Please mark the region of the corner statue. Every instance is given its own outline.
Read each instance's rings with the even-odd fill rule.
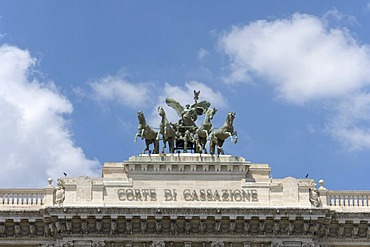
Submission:
[[[135,143],[138,136],[145,140],[146,146],[143,152],[147,151],[150,153],[159,153],[159,141],[161,136],[163,141],[162,153],[164,153],[168,143],[169,151],[171,153],[183,151],[182,152],[186,153],[189,151],[195,153],[207,153],[206,145],[209,140],[210,153],[214,154],[217,146],[217,154],[224,154],[224,150],[221,148],[224,142],[229,136],[235,144],[237,141],[237,133],[234,129],[233,125],[233,121],[235,117],[235,113],[229,113],[225,123],[222,127],[214,131],[211,121],[218,110],[215,108],[211,109],[209,101],[202,101],[198,102],[200,93],[200,91],[194,91],[194,102],[192,105],[188,104],[184,107],[177,100],[170,98],[166,98],[165,101],[168,106],[175,110],[179,117],[179,119],[176,123],[172,123],[167,120],[164,108],[160,106],[158,108],[158,112],[162,119],[159,128],[159,133],[153,130],[150,126],[146,124],[143,112],[138,112],[138,119],[139,121],[138,132],[135,137]],[[205,115],[203,123],[198,127],[196,123],[198,116]],[[149,145],[154,143],[154,149],[149,151]]]

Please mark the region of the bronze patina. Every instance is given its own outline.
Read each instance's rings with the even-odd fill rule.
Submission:
[[[163,142],[162,153],[164,153],[167,146],[170,153],[181,152],[187,153],[189,151],[195,153],[208,153],[206,146],[209,141],[209,154],[215,154],[217,149],[217,154],[225,154],[222,147],[226,139],[230,137],[232,142],[237,143],[237,133],[234,129],[233,123],[236,113],[229,112],[225,122],[222,127],[214,131],[211,121],[217,112],[217,108],[210,108],[211,103],[207,101],[199,101],[200,91],[194,91],[194,103],[183,106],[176,100],[172,98],[166,98],[165,101],[168,106],[175,110],[179,117],[178,121],[174,123],[169,122],[166,116],[166,113],[162,106],[158,106],[158,113],[161,117],[161,121],[159,127],[159,133],[146,124],[144,115],[140,110],[138,113],[139,124],[137,133],[134,140],[136,141],[138,137],[145,139],[146,147],[142,152],[159,153],[159,141],[161,137]],[[204,115],[204,120],[200,126],[195,125],[198,117]],[[154,149],[150,151],[149,146],[153,143]]]

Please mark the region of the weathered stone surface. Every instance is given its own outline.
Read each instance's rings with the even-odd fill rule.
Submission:
[[[292,178],[274,179],[270,178],[270,167],[266,164],[254,164],[236,156],[219,156],[192,154],[173,155],[143,155],[131,157],[128,161],[119,163],[105,163],[101,178],[80,177],[76,178],[62,178],[64,190],[64,201],[60,203],[53,198],[53,188],[49,186],[44,190],[11,191],[3,192],[3,200],[0,209],[0,245],[55,246],[66,246],[183,247],[233,247],[256,246],[370,246],[369,225],[370,213],[367,194],[362,192],[330,191],[324,188],[322,182],[318,191],[322,204],[318,207],[310,202],[313,180]],[[45,197],[35,196],[31,193],[38,195],[43,192]]]

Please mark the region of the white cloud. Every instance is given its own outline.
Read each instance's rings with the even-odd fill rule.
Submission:
[[[151,84],[147,83],[131,83],[122,78],[118,76],[107,76],[95,81],[90,83],[93,93],[92,97],[96,100],[103,101],[113,101],[125,106],[136,108],[139,107],[144,107],[150,104],[151,96],[150,98],[150,93],[153,89]]]
[[[370,83],[370,70],[369,47],[365,45],[359,45],[347,29],[331,29],[326,26],[325,21],[313,16],[301,14],[295,14],[289,19],[281,19],[270,22],[264,21],[257,21],[245,26],[235,27],[221,38],[220,43],[223,50],[231,59],[231,74],[225,79],[229,82],[251,81],[251,75],[256,74],[272,83],[280,96],[289,101],[300,103],[316,99],[338,97],[357,90]]]
[[[46,186],[48,177],[56,178],[63,176],[63,172],[67,172],[69,176],[75,176],[86,175],[97,176],[96,169],[99,164],[94,160],[88,160],[81,149],[73,144],[65,115],[71,114],[73,109],[71,103],[54,89],[54,85],[47,85],[36,80],[29,80],[29,73],[33,68],[35,61],[27,51],[8,45],[1,45],[0,50],[0,114],[3,118],[0,122],[0,130],[2,134],[0,140],[0,156],[3,171],[0,175],[0,187],[23,187]]]
[[[367,3],[365,6],[365,10],[369,11],[370,9],[370,3]]]
[[[335,114],[327,125],[327,130],[337,139],[342,142],[345,146],[351,150],[360,150],[366,148],[370,148],[370,94],[364,92],[355,94],[351,97],[347,97],[346,99],[340,100],[339,104],[335,108]]]
[[[326,18],[333,18],[338,21],[344,17],[337,11],[333,10],[327,13],[323,19],[314,16],[302,14],[295,14],[290,18],[271,21],[257,21],[244,26],[233,27],[231,31],[223,35],[220,40],[221,49],[230,57],[230,73],[225,79],[228,83],[249,82],[256,77],[261,77],[272,85],[280,98],[295,104],[303,104],[307,102],[329,102],[332,106],[327,112],[332,116],[326,124],[329,133],[352,151],[370,147],[370,98],[367,92],[370,84],[370,54],[368,45],[359,43],[347,28],[330,28]],[[346,17],[346,22],[352,19]]]
[[[209,56],[209,52],[206,50],[202,48],[198,51],[198,55],[197,56],[199,61],[202,61],[208,54]]]

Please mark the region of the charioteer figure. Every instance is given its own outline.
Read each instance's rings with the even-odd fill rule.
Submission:
[[[162,107],[158,107],[158,112],[162,119],[159,128],[159,134],[146,124],[144,115],[142,112],[138,112],[138,119],[139,121],[138,132],[135,137],[135,142],[138,137],[145,139],[146,147],[142,152],[149,151],[149,145],[153,144],[154,148],[152,153],[159,153],[159,141],[162,136],[163,142],[162,153],[164,153],[168,143],[170,153],[181,150],[186,154],[189,150],[195,153],[208,153],[206,147],[207,142],[210,141],[210,153],[215,154],[217,148],[217,154],[224,154],[224,151],[222,147],[225,140],[229,137],[235,144],[237,141],[237,133],[234,129],[233,125],[233,121],[235,117],[235,113],[229,113],[224,125],[220,128],[214,131],[211,122],[217,110],[216,108],[211,109],[208,101],[199,101],[200,91],[194,91],[194,104],[182,106],[179,102],[171,98],[166,98],[165,101],[167,105],[175,110],[179,117],[179,119],[176,123],[172,123],[167,120],[165,111]],[[203,123],[198,127],[196,123],[198,116],[205,115]]]

